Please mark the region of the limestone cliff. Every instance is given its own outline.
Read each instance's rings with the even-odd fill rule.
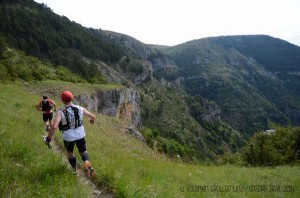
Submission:
[[[131,88],[121,88],[123,89],[118,89],[103,91],[99,91],[95,93],[77,96],[75,99],[82,105],[86,107],[88,110],[92,110],[106,115],[113,116],[124,119],[130,121],[133,125],[137,127],[141,127],[142,125],[140,113],[140,106],[139,108],[140,101],[140,97],[139,93],[135,90]]]

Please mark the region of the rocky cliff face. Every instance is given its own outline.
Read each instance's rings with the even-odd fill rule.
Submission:
[[[216,123],[221,121],[221,111],[220,107],[216,104],[207,100],[203,99],[202,102],[204,109],[204,111],[199,115],[201,115],[201,119],[203,122],[212,123],[210,124]]]
[[[154,70],[154,76],[158,77],[159,78],[165,78],[169,80],[173,80],[177,77],[178,77],[179,68],[173,60],[168,58],[164,56],[159,56],[157,57],[153,56],[155,57],[150,57],[150,60],[153,66]]]
[[[142,84],[143,82],[148,81],[153,79],[153,68],[151,62],[144,60],[137,59],[126,56],[125,56],[121,58],[118,64],[118,66],[121,70],[122,76],[124,76],[136,85]]]
[[[125,80],[124,79],[121,75],[120,73],[119,73],[111,67],[106,64],[103,62],[99,61],[98,64],[98,69],[105,77],[108,83],[122,84]]]
[[[140,102],[140,98],[139,94],[136,90],[129,88],[121,88],[123,89],[117,90],[100,91],[96,93],[88,95],[81,95],[75,98],[78,102],[84,106],[89,110],[92,110],[103,114],[120,118],[130,121],[133,125],[137,127],[141,127],[142,125],[140,113],[140,108],[139,106]]]

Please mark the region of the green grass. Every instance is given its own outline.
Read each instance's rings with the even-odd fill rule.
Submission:
[[[126,122],[113,118],[97,114],[97,120],[94,125],[90,125],[85,119],[85,126],[87,134],[87,145],[93,167],[98,172],[94,182],[110,187],[120,197],[300,197],[300,166],[283,166],[272,168],[254,168],[230,166],[207,166],[200,164],[186,164],[179,161],[171,160],[165,156],[150,149],[146,144],[142,143],[125,132]],[[62,196],[68,191],[68,195],[83,193],[84,188],[78,188],[78,182],[72,180],[72,176],[66,164],[62,162],[60,157],[48,150],[41,142],[40,136],[43,129],[39,113],[33,107],[39,98],[33,95],[28,94],[21,88],[9,85],[0,85],[0,107],[1,111],[0,128],[1,155],[5,159],[0,161],[1,167],[0,194],[40,196],[37,194]],[[294,188],[294,192],[249,192],[253,186],[264,185],[270,191],[270,185],[277,185],[288,190],[289,185]],[[230,185],[244,188],[243,192],[232,192],[210,192],[211,188],[218,186],[224,189]],[[207,186],[208,190],[204,192],[188,192],[194,186]],[[13,172],[6,171],[7,162],[14,165]],[[58,131],[56,135],[61,143],[61,135]]]
[[[74,93],[75,97],[76,95],[87,94],[95,93],[98,91],[104,91],[109,90],[120,89],[124,86],[111,84],[111,85],[98,84],[80,83],[74,83],[62,81],[51,80],[48,80],[44,81],[39,81],[31,83],[28,87],[29,92],[43,93],[47,94],[49,93],[53,95],[59,96],[63,91],[68,90]]]
[[[255,197],[262,196],[269,197],[280,196],[299,197],[300,193],[299,189],[300,181],[299,175],[300,171],[299,167],[293,167],[287,166],[272,168],[252,168],[229,166],[212,166],[185,164],[179,161],[172,161],[164,156],[149,149],[146,145],[131,137],[117,131],[112,127],[120,128],[117,123],[109,118],[98,115],[98,126],[92,126],[86,125],[86,129],[88,133],[87,140],[93,165],[99,173],[97,180],[99,182],[106,182],[108,186],[115,188],[117,194],[121,197],[210,197],[214,196],[239,197]],[[186,188],[195,185],[205,185],[211,187],[216,185],[223,186],[229,185],[246,187],[256,185],[266,185],[269,191],[269,185],[278,185],[282,187],[289,185],[295,187],[295,192],[291,193],[276,192],[259,193],[241,192],[237,193],[233,192],[223,193],[209,192],[199,193],[181,192],[179,188],[183,186]]]
[[[42,137],[44,129],[41,112],[36,111],[35,106],[39,99],[37,96],[27,94],[25,91],[15,86],[0,84],[0,154],[1,158],[0,163],[0,195],[4,197],[87,197],[91,196],[87,186],[78,180],[76,176],[72,174],[66,163],[63,162],[61,155],[57,154],[51,150],[48,150],[47,146],[43,143]]]

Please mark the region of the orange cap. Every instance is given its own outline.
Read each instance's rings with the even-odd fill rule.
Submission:
[[[69,91],[64,91],[61,95],[62,100],[65,101],[72,101],[74,97],[73,98],[73,94]]]

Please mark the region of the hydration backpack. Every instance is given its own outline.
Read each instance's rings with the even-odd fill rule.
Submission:
[[[52,103],[51,105],[49,100],[44,101],[46,100],[42,101],[42,106],[41,104],[42,108],[42,111],[50,111],[52,108]]]
[[[65,131],[72,128],[77,128],[81,126],[82,126],[82,119],[80,119],[79,110],[77,107],[72,106],[68,106],[59,110],[64,114],[65,118],[62,117],[62,119],[60,123],[59,124],[59,130],[64,131]]]

